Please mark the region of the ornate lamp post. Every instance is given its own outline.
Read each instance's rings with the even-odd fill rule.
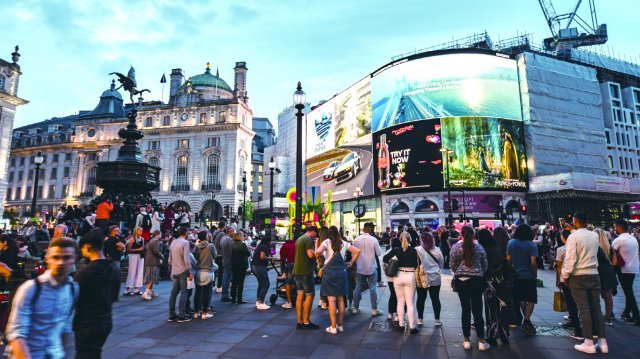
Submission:
[[[242,227],[244,230],[246,227],[246,198],[247,186],[246,184],[247,180],[246,175],[246,171],[243,171],[243,175],[242,179],[243,185],[243,192],[242,219],[243,220]]]
[[[37,192],[39,184],[39,179],[40,167],[44,161],[44,157],[41,154],[41,152],[38,152],[36,156],[34,158],[34,162],[36,166],[35,170],[35,174],[34,185],[32,194],[31,217],[34,217],[36,214]]]
[[[440,151],[442,152],[444,157],[445,157],[446,173],[446,182],[448,202],[448,225],[452,225],[453,223],[452,205],[451,200],[450,178],[449,173],[449,155],[454,152],[453,151],[443,147]]]
[[[302,142],[303,136],[302,132],[303,128],[303,117],[304,115],[302,111],[305,106],[306,96],[304,91],[302,91],[301,83],[298,82],[296,90],[293,95],[293,100],[297,111],[295,115],[297,119],[296,148],[296,197],[295,220],[295,227],[294,236],[297,236],[301,234],[302,226],[302,163],[303,159],[302,148]]]
[[[355,198],[356,202],[356,205],[359,209],[360,205],[360,201],[363,194],[362,190],[361,189],[358,185],[354,191],[353,196]],[[357,225],[358,235],[360,235],[360,216],[358,216],[357,219]]]

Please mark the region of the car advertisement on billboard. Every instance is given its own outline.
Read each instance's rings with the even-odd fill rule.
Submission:
[[[361,137],[371,133],[371,96],[370,77],[368,76],[359,82],[320,105],[307,114],[307,144],[306,159],[334,148],[347,145]]]
[[[375,156],[374,181],[376,191],[383,192],[403,192],[414,191],[418,189],[434,191],[443,189],[442,172],[443,168],[441,151],[441,127],[438,120],[431,120],[393,126],[373,134],[373,152]]]
[[[321,188],[322,201],[326,201],[331,192],[331,201],[353,199],[353,192],[359,187],[362,192],[362,196],[373,196],[373,180],[371,144],[371,135],[367,135],[348,143],[307,159],[307,186],[317,186]]]
[[[383,70],[371,78],[372,130],[376,132],[393,125],[426,119],[459,116],[483,116],[521,120],[521,115],[517,68],[514,60],[493,55],[469,53],[456,53],[422,58],[401,63]]]

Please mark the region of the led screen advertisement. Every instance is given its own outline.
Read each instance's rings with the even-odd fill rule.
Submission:
[[[366,78],[313,109],[306,117],[307,125],[307,136],[306,159],[337,147],[347,145],[361,137],[371,133],[371,97],[370,76]]]
[[[371,146],[371,135],[367,135],[335,148],[312,157],[306,160],[307,172],[307,186],[319,186],[323,202],[327,201],[331,195],[331,201],[337,201],[353,199],[354,191],[359,187],[362,192],[362,196],[373,196],[373,172]]]
[[[376,132],[393,125],[426,119],[459,116],[481,116],[510,119],[521,119],[518,78],[515,60],[486,54],[458,53],[421,58],[401,63],[375,74],[371,80],[372,122],[372,130]]]
[[[416,122],[408,124],[397,125],[373,134],[373,152],[375,156],[374,183],[377,191],[382,192],[414,191],[419,189],[435,191],[443,189],[442,172],[443,168],[441,151],[441,128],[440,121],[436,120]]]

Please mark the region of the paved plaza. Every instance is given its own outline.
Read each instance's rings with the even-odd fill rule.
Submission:
[[[539,271],[546,287],[539,289],[539,300],[532,321],[538,327],[539,335],[527,338],[517,329],[513,330],[509,346],[492,347],[489,352],[478,352],[472,332],[472,351],[465,351],[462,347],[459,300],[449,286],[450,274],[444,274],[441,295],[443,306],[441,317],[444,324],[441,328],[434,328],[431,305],[428,299],[425,310],[425,324],[418,336],[386,331],[387,302],[389,293],[387,288],[378,288],[379,308],[385,312],[384,316],[371,319],[368,294],[364,293],[360,315],[345,315],[345,332],[337,335],[328,334],[323,329],[329,325],[328,313],[315,306],[310,319],[321,326],[319,330],[309,331],[295,330],[295,309],[281,309],[282,299],[268,311],[255,310],[256,281],[254,276],[247,276],[245,284],[246,299],[250,304],[240,305],[220,302],[220,295],[215,293],[213,302],[217,314],[209,320],[195,319],[186,323],[167,322],[170,282],[164,280],[157,288],[161,296],[148,303],[137,297],[124,297],[114,306],[114,328],[105,347],[104,358],[279,358],[386,358],[578,358],[587,356],[571,349],[578,342],[568,337],[570,333],[558,328],[564,314],[553,312],[552,305],[555,277],[553,271]],[[617,358],[637,357],[640,338],[640,328],[617,321],[607,331],[611,356]],[[624,299],[621,292],[615,298],[615,314],[621,313]],[[274,291],[275,273],[271,270],[272,284],[268,296]],[[640,291],[640,287],[636,281],[636,296]],[[67,354],[72,355],[70,347]]]

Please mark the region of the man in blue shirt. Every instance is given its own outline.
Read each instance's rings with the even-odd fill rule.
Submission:
[[[534,233],[532,228],[525,224],[521,224],[516,229],[512,239],[508,242],[507,251],[507,259],[518,275],[514,285],[515,297],[515,302],[519,304],[524,318],[521,329],[525,334],[531,336],[536,334],[536,330],[530,320],[532,314],[537,300],[537,288],[536,284],[538,247],[532,241],[534,237]]]
[[[29,280],[19,287],[13,300],[12,309],[7,326],[6,337],[11,348],[12,357],[38,359],[43,358],[60,359],[65,358],[65,354],[62,339],[63,334],[70,332],[74,304],[78,294],[78,289],[69,276],[76,259],[76,242],[66,236],[52,240],[46,254],[45,261],[48,269],[44,274],[33,280]]]

